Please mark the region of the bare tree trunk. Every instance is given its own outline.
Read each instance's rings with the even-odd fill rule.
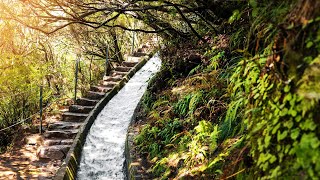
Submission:
[[[123,60],[124,62],[123,56],[118,43],[117,35],[115,30],[112,30],[111,33],[111,35],[113,39],[114,48],[115,52],[115,57],[120,64]]]

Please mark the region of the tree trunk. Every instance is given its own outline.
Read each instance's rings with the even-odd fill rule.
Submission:
[[[111,35],[113,39],[114,48],[115,52],[114,50],[115,54],[115,57],[120,64],[123,60],[124,62],[123,56],[118,43],[117,35],[115,30],[112,30],[111,33]]]

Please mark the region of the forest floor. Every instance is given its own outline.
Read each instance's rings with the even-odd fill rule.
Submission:
[[[38,148],[42,145],[42,137],[37,130],[38,124],[34,123],[32,128],[25,128],[21,127],[17,132],[17,138],[15,138],[11,145],[6,152],[0,155],[0,180],[9,179],[50,179],[56,172],[59,168],[62,162],[61,160],[39,159],[37,156],[37,152]],[[58,120],[60,117],[59,113],[55,115],[51,115],[44,118],[43,126],[46,127],[48,123],[51,123]]]

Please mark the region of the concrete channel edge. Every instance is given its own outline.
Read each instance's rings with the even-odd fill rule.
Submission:
[[[88,117],[85,119],[84,123],[77,134],[63,163],[53,178],[55,180],[75,180],[77,172],[80,161],[82,149],[86,139],[86,137],[94,121],[98,115],[109,101],[119,92],[135,73],[143,67],[146,63],[154,54],[154,51],[143,58],[137,65],[132,68],[124,78],[120,81],[118,85],[113,88],[106,96],[97,103],[94,109],[90,112]]]
[[[144,97],[148,90],[143,94],[143,95],[135,109],[132,118],[131,116],[131,121],[127,131],[126,139],[125,144],[125,159],[126,159],[125,163],[125,167],[126,179],[130,180],[147,179],[149,178],[147,177],[143,177],[145,176],[140,173],[138,173],[138,169],[136,165],[132,165],[132,164],[136,158],[135,157],[136,153],[133,148],[132,146],[134,141],[135,134],[134,133],[133,124],[142,106],[143,97]],[[149,81],[149,85],[152,84],[156,77],[154,75]]]

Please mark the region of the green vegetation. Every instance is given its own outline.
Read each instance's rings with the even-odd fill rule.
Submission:
[[[146,154],[152,165],[148,172],[156,178],[162,179],[175,178],[218,179],[232,178],[239,179],[316,179],[320,177],[320,164],[318,159],[320,155],[319,102],[319,90],[320,36],[319,26],[320,22],[319,3],[311,4],[315,1],[284,1],[278,2],[256,1],[250,1],[249,5],[236,8],[231,15],[219,28],[229,30],[225,34],[216,36],[216,34],[211,35],[211,45],[202,47],[193,46],[197,51],[191,49],[189,44],[179,44],[180,48],[176,49],[176,44],[170,41],[171,45],[162,50],[163,66],[162,71],[150,86],[149,91],[142,102],[147,115],[140,133],[136,138],[136,143],[141,154]],[[200,54],[202,60],[201,64],[194,64],[193,68],[186,73],[181,72],[180,62],[191,61],[194,54]],[[185,51],[184,55],[171,53],[181,49]],[[154,86],[162,86],[160,93]]]
[[[95,64],[93,80],[97,80],[103,70],[103,64],[93,60],[106,58],[105,50],[108,45],[115,64],[123,60],[122,54],[128,53],[131,49],[129,41],[155,38],[152,33],[160,37],[161,55],[163,62],[162,68],[150,85],[142,104],[145,117],[142,122],[140,132],[135,141],[138,151],[148,159],[152,165],[148,172],[155,178],[162,179],[196,178],[203,179],[320,179],[320,152],[319,105],[320,93],[319,87],[320,75],[320,0],[289,0],[275,1],[259,0],[237,1],[211,0],[124,1],[111,1],[107,0],[95,1],[88,0],[78,1],[10,1],[3,0],[0,4],[1,32],[5,32],[1,39],[0,49],[2,53],[0,67],[5,78],[0,78],[0,92],[4,99],[0,104],[0,128],[11,124],[21,117],[26,117],[36,110],[38,89],[28,94],[29,90],[37,87],[44,81],[48,87],[45,92],[47,101],[54,94],[68,94],[72,88],[72,75],[73,61],[80,53],[85,60],[81,62],[81,84],[82,91],[90,85],[88,66]],[[52,35],[49,39],[45,36],[37,31]],[[18,7],[14,13],[10,6]],[[26,95],[22,96],[14,95],[21,92]],[[27,26],[19,29],[20,24]],[[12,36],[20,33],[21,36]]]
[[[75,63],[77,59],[80,60],[79,66],[78,83],[78,97],[88,90],[90,84],[97,84],[104,74],[105,70],[106,49],[108,48],[109,52],[109,66],[108,71],[110,71],[113,65],[123,60],[123,55],[131,52],[131,43],[126,43],[131,40],[132,33],[119,29],[111,29],[101,28],[95,31],[83,25],[75,24],[69,26],[49,36],[42,33],[36,28],[33,29],[29,26],[41,26],[43,29],[43,23],[48,23],[45,19],[35,16],[31,17],[32,12],[36,12],[34,7],[30,9],[32,2],[12,1],[4,0],[0,2],[0,70],[0,153],[5,152],[7,148],[17,136],[21,136],[25,129],[30,129],[34,132],[38,132],[37,130],[39,122],[39,103],[40,86],[43,86],[43,106],[52,105],[47,110],[48,115],[59,113],[59,106],[70,104],[74,95]],[[139,46],[140,42],[146,35],[140,34],[135,34],[135,48]],[[132,19],[125,19],[123,17],[116,21],[133,24]],[[14,18],[20,14],[23,19],[20,21]],[[47,27],[57,27],[57,24]]]

